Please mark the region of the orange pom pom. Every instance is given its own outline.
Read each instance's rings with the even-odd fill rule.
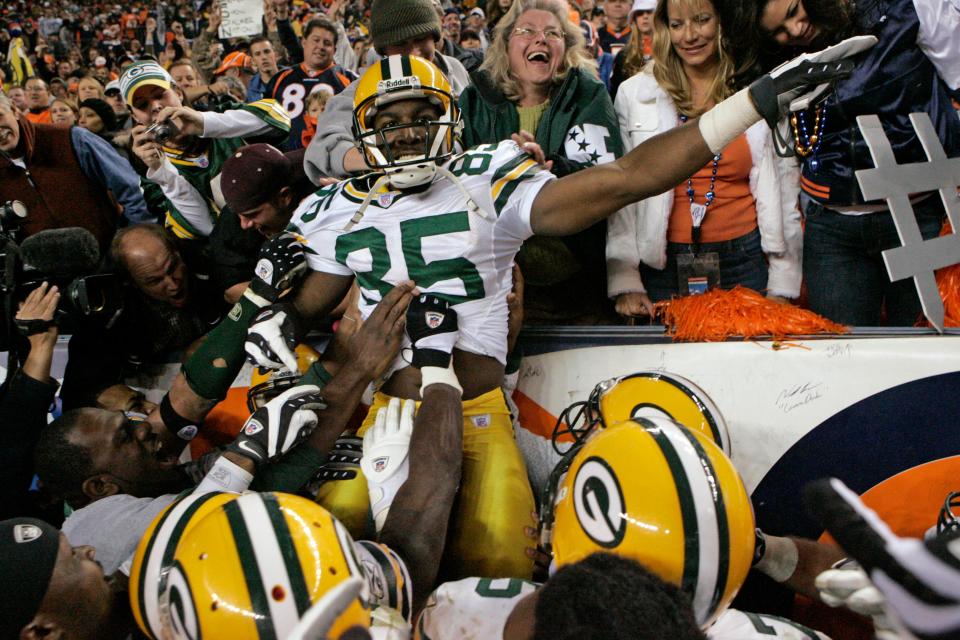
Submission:
[[[837,334],[848,332],[847,327],[833,322],[817,314],[792,305],[771,300],[750,289],[738,286],[730,290],[715,289],[699,295],[691,295],[655,304],[657,315],[667,328],[667,334],[677,341],[723,341],[734,336],[748,338],[760,336],[771,336],[775,341],[790,336],[830,333]]]

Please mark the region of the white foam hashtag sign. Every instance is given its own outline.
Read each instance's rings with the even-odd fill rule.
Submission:
[[[912,113],[910,119],[929,161],[897,165],[892,148],[877,115],[859,116],[857,122],[869,149],[876,168],[857,170],[856,175],[865,200],[885,199],[892,215],[902,246],[886,250],[882,254],[891,282],[913,277],[925,316],[940,333],[944,331],[944,309],[935,278],[935,270],[960,262],[960,201],[957,190],[960,185],[960,158],[947,158],[929,116],[924,113]],[[944,204],[953,233],[928,240],[922,238],[909,197],[912,194],[936,191]]]

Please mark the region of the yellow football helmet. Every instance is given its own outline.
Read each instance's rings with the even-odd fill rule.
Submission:
[[[456,140],[462,126],[460,111],[448,80],[434,64],[417,56],[393,55],[384,58],[369,67],[358,81],[354,102],[354,136],[370,166],[385,173],[393,187],[403,189],[426,183],[435,176],[437,163],[453,155]],[[411,98],[423,98],[440,107],[442,112],[437,120],[374,128],[374,119],[379,109],[390,103]],[[413,127],[426,127],[423,153],[412,157],[395,157],[386,138],[387,133]]]
[[[247,406],[251,413],[263,406],[270,400],[279,395],[289,388],[296,386],[300,376],[304,375],[315,362],[319,361],[320,355],[315,349],[305,344],[298,344],[295,350],[298,366],[298,373],[295,374],[285,369],[278,371],[255,367],[251,375],[249,389],[247,395]]]
[[[346,603],[334,597],[329,606],[337,606],[336,613],[327,619],[324,637],[335,639],[354,634],[362,634],[370,627],[369,591],[351,539],[343,526],[321,506],[297,496],[275,493],[251,493],[217,501],[211,507],[177,504],[157,519],[174,520],[171,526],[162,522],[154,529],[171,531],[169,536],[147,534],[136,555],[143,559],[131,575],[131,601],[136,615],[139,608],[147,610],[147,617],[136,616],[143,630],[152,638],[192,639],[218,637],[238,639],[288,638],[303,617],[331,593],[341,590],[340,584],[359,577],[359,589],[349,592]]]
[[[605,381],[598,385],[596,395],[600,414],[605,424],[611,425],[636,417],[667,417],[689,428],[703,433],[722,449],[726,455],[731,456],[731,446],[726,424],[722,414],[706,393],[691,381],[678,375],[652,371],[642,371],[633,374]]]
[[[754,516],[748,494],[730,460],[710,438],[664,417],[636,418],[593,432],[583,444],[576,447],[566,474],[555,478],[553,507],[550,540],[557,566],[574,563],[596,551],[613,552],[636,559],[660,577],[681,587],[690,597],[699,624],[707,626],[728,606],[744,581],[751,566],[755,540]]]

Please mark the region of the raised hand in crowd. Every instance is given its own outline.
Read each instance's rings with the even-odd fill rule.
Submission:
[[[222,22],[222,16],[219,2],[212,2],[208,10],[208,21],[206,29],[209,33],[215,34],[217,33]]]
[[[277,31],[277,12],[273,0],[264,0],[263,4],[264,22],[267,28],[267,32],[273,32]]]
[[[26,336],[30,344],[30,351],[23,367],[23,372],[33,379],[44,382],[49,379],[53,352],[58,337],[58,329],[53,320],[60,297],[59,288],[44,282],[30,293],[21,305],[15,316],[15,323],[19,331]]]

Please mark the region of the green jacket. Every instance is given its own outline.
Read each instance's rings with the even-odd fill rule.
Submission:
[[[617,117],[605,86],[588,72],[578,69],[570,72],[562,84],[555,88],[550,97],[551,102],[538,127],[536,137],[548,160],[554,160],[553,173],[561,177],[592,165],[610,161],[621,156],[623,152]],[[486,72],[478,71],[471,74],[471,84],[461,94],[459,102],[465,124],[463,139],[466,149],[484,143],[500,142],[519,131],[519,116],[515,106],[492,82]]]

